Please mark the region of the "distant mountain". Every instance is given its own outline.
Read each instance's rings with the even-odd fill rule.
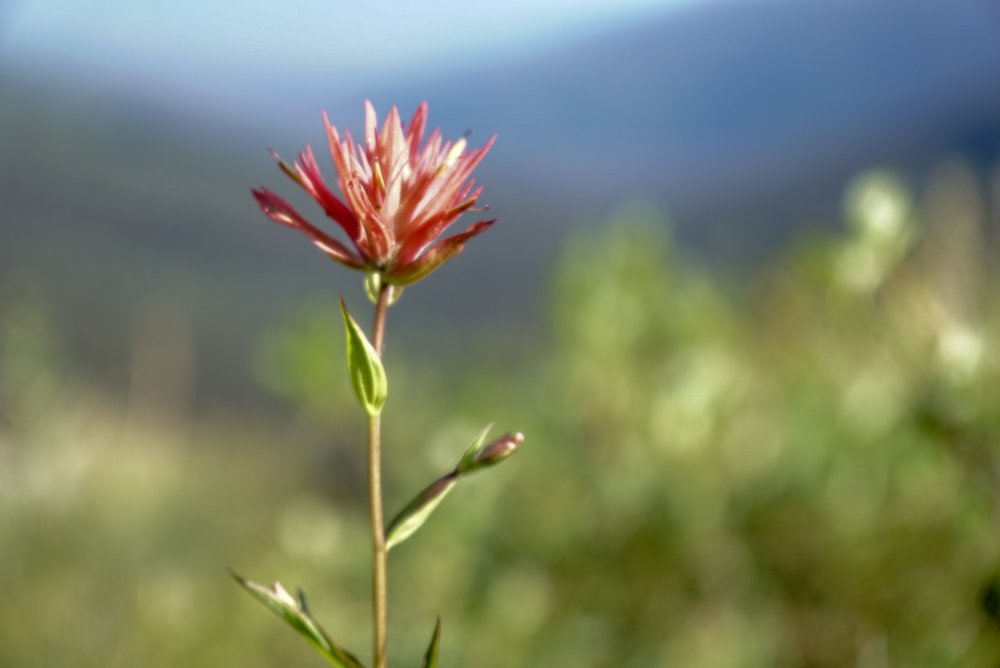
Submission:
[[[344,91],[315,72],[291,73],[277,84],[261,81],[260,107],[234,108],[230,118],[217,115],[229,90],[223,81],[210,105],[190,98],[167,103],[170,92],[130,92],[5,63],[0,68],[0,289],[21,280],[52,299],[77,352],[97,374],[125,383],[131,321],[145,303],[167,300],[191,315],[208,376],[227,379],[205,392],[234,397],[251,382],[239,374],[261,332],[273,328],[303,297],[355,290],[354,277],[331,269],[302,239],[263,220],[247,193],[250,186],[265,183],[291,193],[263,149],[270,144],[289,156],[307,141],[321,145],[320,108],[356,130],[361,124],[360,100],[370,94],[382,112],[397,102],[406,114],[423,98],[431,101],[432,120],[454,135],[472,127],[474,143],[497,131],[501,139],[480,170],[486,199],[503,222],[420,290],[412,290],[400,310],[400,324],[442,346],[438,318],[496,336],[524,337],[538,330],[548,266],[572,228],[599,223],[624,202],[638,197],[672,213],[679,238],[731,272],[774,250],[803,220],[835,222],[842,189],[851,175],[872,164],[889,164],[913,175],[956,151],[987,167],[1000,157],[1000,9],[995,0],[757,0],[730,0],[672,10],[661,17],[523,59],[514,54],[488,69],[406,75],[393,85],[375,82],[369,91]]]
[[[532,60],[442,80],[417,82],[404,98],[430,97],[453,128],[468,119],[503,136],[495,159],[547,183],[578,184],[612,198],[627,193],[652,194],[678,214],[682,229],[784,218],[785,229],[801,221],[789,218],[823,198],[827,207],[850,175],[876,162],[914,169],[957,151],[988,164],[1000,155],[1000,4],[993,0],[844,0],[836,1],[764,0],[753,2],[730,0],[676,10],[624,32],[608,35]]]

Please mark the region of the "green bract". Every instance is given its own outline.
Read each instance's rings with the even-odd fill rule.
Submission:
[[[386,548],[390,549],[409,538],[422,526],[437,507],[454,488],[461,479],[474,472],[494,465],[507,458],[516,451],[525,438],[519,433],[507,433],[487,445],[483,445],[493,424],[485,427],[473,440],[454,469],[425,488],[408,504],[404,507],[392,521],[386,531]]]
[[[422,664],[422,668],[437,668],[438,664],[439,647],[441,628],[441,621],[438,617],[435,627],[430,645],[426,653]]]
[[[458,482],[458,474],[453,472],[435,481],[415,497],[395,518],[391,523],[386,532],[386,549],[389,550],[407,539],[419,529]]]
[[[329,663],[337,668],[364,668],[363,664],[352,655],[334,642],[312,617],[305,603],[305,598],[301,593],[298,601],[289,594],[280,583],[276,582],[270,587],[251,581],[231,572],[232,577],[249,593],[274,613],[285,621],[311,644]]]
[[[345,323],[347,343],[347,361],[353,389],[361,404],[371,417],[379,415],[387,397],[387,379],[385,371],[378,354],[365,335],[361,328],[348,311],[343,298],[341,298],[341,308]]]

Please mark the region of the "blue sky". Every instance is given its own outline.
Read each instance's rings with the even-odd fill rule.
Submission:
[[[130,66],[161,67],[164,75],[172,71],[196,70],[281,72],[293,68],[316,69],[324,63],[345,64],[357,75],[387,75],[402,67],[433,66],[501,59],[511,54],[567,39],[618,22],[700,0],[504,0],[499,2],[376,0],[249,0],[242,2],[212,2],[208,0],[4,0],[9,3],[0,33],[0,52],[11,56],[128,74]]]

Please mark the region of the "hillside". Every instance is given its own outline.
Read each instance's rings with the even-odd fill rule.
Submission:
[[[488,70],[412,74],[362,91],[326,90],[317,72],[290,73],[277,100],[262,92],[260,108],[234,108],[232,118],[218,118],[219,101],[237,93],[221,82],[212,104],[189,98],[166,104],[170,89],[121,89],[95,72],[92,81],[9,61],[0,68],[0,236],[0,300],[7,303],[33,293],[49,304],[83,371],[115,386],[125,386],[137,313],[162,307],[188,318],[197,346],[207,402],[257,397],[246,363],[255,342],[305,300],[356,293],[355,277],[331,268],[301,240],[265,222],[246,192],[264,182],[291,194],[264,150],[269,144],[289,156],[307,141],[321,146],[320,108],[358,128],[361,99],[369,94],[383,111],[394,101],[407,110],[424,97],[431,101],[433,118],[450,134],[472,127],[474,144],[495,130],[501,139],[480,170],[486,200],[503,223],[420,290],[411,290],[397,318],[417,344],[447,346],[477,332],[512,345],[542,329],[541,296],[553,257],[575,226],[600,224],[623,204],[638,198],[671,213],[679,241],[730,273],[747,271],[790,236],[804,220],[818,225],[836,220],[842,188],[852,174],[874,163],[894,166],[918,183],[924,168],[957,152],[986,168],[1000,155],[1000,13],[990,0],[808,3],[771,0],[757,3],[721,2],[678,12],[526,58],[506,53]]]

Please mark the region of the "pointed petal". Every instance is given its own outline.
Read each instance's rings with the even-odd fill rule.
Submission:
[[[409,160],[409,145],[403,131],[398,109],[393,105],[386,119],[379,137],[378,158],[386,184],[386,188],[382,211],[387,220],[394,220],[399,206],[402,184],[402,178]]]
[[[383,223],[380,213],[371,200],[364,182],[358,178],[350,178],[341,184],[345,195],[351,207],[356,213],[365,234],[364,247],[369,258],[382,261],[388,256],[389,250],[394,242],[394,236],[391,230]]]
[[[379,136],[379,153],[382,158],[394,161],[396,155],[402,152],[406,146],[405,136],[402,129],[401,119],[397,107],[393,106],[385,120]],[[384,167],[392,167],[388,164],[383,164]]]
[[[326,129],[329,148],[338,176],[338,180],[343,190],[343,182],[347,179],[351,177],[352,173],[350,163],[352,149],[350,145],[350,141],[342,141],[338,131],[329,121],[325,111],[323,117]]]
[[[496,138],[495,134],[483,147],[459,158],[453,166],[440,176],[431,184],[423,198],[414,211],[414,219],[433,217],[437,212],[446,207],[450,207],[456,193],[466,181],[474,169],[490,149]]]
[[[295,169],[301,185],[322,207],[327,215],[341,226],[355,245],[359,244],[361,234],[358,220],[354,213],[329,190],[324,181],[317,165],[311,147],[307,145],[304,153],[299,155],[299,161],[295,163]]]
[[[398,262],[402,264],[408,264],[420,255],[463,213],[473,207],[482,188],[479,188],[473,196],[454,207],[437,215],[406,234],[402,239],[400,249],[397,255]]]
[[[440,162],[440,155],[442,151],[442,136],[439,128],[435,128],[431,133],[423,149],[418,156],[415,168],[424,171],[433,171]]]
[[[365,108],[365,147],[370,154],[376,153],[377,147],[376,141],[377,123],[377,114],[370,100],[366,99],[364,104]]]
[[[407,138],[409,142],[411,162],[416,162],[419,149],[419,145],[425,130],[429,107],[427,102],[423,100],[418,106],[407,127]]]
[[[316,246],[333,259],[352,268],[364,268],[365,264],[362,259],[342,244],[317,228],[306,220],[284,199],[272,192],[264,188],[252,189],[253,195],[264,214],[273,221],[288,227],[299,230],[308,236]]]
[[[445,262],[461,252],[464,248],[464,244],[472,237],[484,231],[497,221],[488,220],[475,223],[464,232],[445,238],[414,262],[393,268],[385,274],[385,279],[391,283],[398,285],[407,285],[418,281],[430,274]]]

